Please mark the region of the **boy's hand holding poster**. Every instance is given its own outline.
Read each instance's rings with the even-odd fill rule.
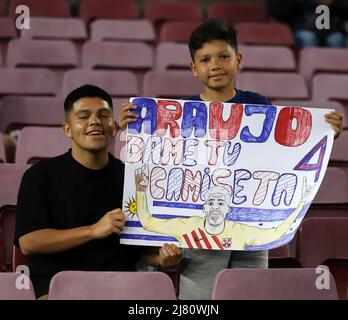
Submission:
[[[190,248],[226,250],[255,250],[275,248],[288,243],[293,237],[321,183],[328,163],[333,141],[333,131],[324,120],[324,114],[332,110],[265,105],[235,104],[215,102],[172,100],[145,98],[131,98],[132,103],[138,107],[134,112],[139,115],[137,121],[129,124],[127,134],[126,164],[123,209],[126,214],[127,222],[121,238],[121,243],[153,246],[160,246],[166,242],[175,242],[179,247]]]

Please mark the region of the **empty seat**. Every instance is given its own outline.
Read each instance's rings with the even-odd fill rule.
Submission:
[[[337,75],[339,74],[334,75],[328,74],[318,74],[313,76],[312,83],[313,98],[317,99],[326,100],[335,100],[342,101],[346,105],[348,98],[347,92],[348,84],[348,74]]]
[[[0,300],[35,300],[35,295],[33,287],[29,277],[28,277],[27,281],[29,282],[29,289],[24,288],[20,289],[19,290],[16,286],[16,282],[17,278],[21,275],[18,273],[11,272],[8,272],[4,273],[0,273]]]
[[[91,34],[91,41],[136,41],[151,42],[155,41],[155,32],[153,27],[150,21],[144,20],[116,20],[98,19],[90,24]]]
[[[303,220],[301,227],[300,225],[299,242],[299,259],[303,267],[315,267],[321,264],[324,260],[338,258],[348,258],[348,248],[347,244],[348,240],[348,217],[311,217]]]
[[[241,72],[237,77],[237,88],[244,90],[255,91],[271,99],[281,99],[279,98],[288,99],[308,99],[308,90],[306,86],[305,80],[303,76],[299,74],[293,73],[285,73],[281,72],[277,73],[273,72]]]
[[[344,169],[336,167],[328,167],[325,174],[324,178],[316,195],[313,201],[314,204],[348,204],[348,178],[347,174]],[[334,145],[341,139],[341,137],[334,142]],[[346,141],[344,146],[348,146],[348,141]]]
[[[118,97],[128,97],[140,95],[139,94],[136,75],[129,71],[118,70],[114,71],[107,71],[74,70],[70,70],[65,73],[63,80],[63,96],[65,96],[70,92],[76,88],[85,84],[90,84],[98,86],[102,88],[108,92],[111,96]]]
[[[189,69],[189,65],[191,61],[191,59],[188,47],[184,44],[174,43],[160,43],[156,49],[156,70],[177,69]]]
[[[291,49],[287,47],[275,46],[247,46],[241,45],[238,49],[243,56],[242,67],[243,70],[253,70],[257,71],[261,70],[266,71],[296,71],[296,64],[295,60],[294,55]]]
[[[99,1],[91,0],[82,0],[80,6],[80,12],[79,14],[80,18],[87,22],[87,23],[94,19],[102,18],[115,19],[138,19],[140,14],[138,5],[132,1],[125,1],[103,0],[97,0]]]
[[[55,82],[56,82],[54,73],[48,69],[42,68],[25,68],[21,69],[5,68],[0,68],[0,95],[54,95],[56,86]]]
[[[307,80],[310,80],[316,72],[324,72],[328,73],[330,72],[335,73],[348,72],[348,62],[347,58],[348,54],[348,48],[305,48],[300,51],[299,62],[299,69],[300,73],[304,75]]]
[[[241,22],[265,22],[267,21],[265,4],[259,3],[238,3],[219,2],[215,3],[211,3],[208,7],[208,11],[207,12],[208,18],[212,18],[224,20],[228,21],[232,23]]]
[[[17,15],[16,10],[17,6],[22,5],[27,5],[30,9],[30,13],[31,17],[37,16],[56,17],[70,17],[70,11],[69,2],[66,0],[53,1],[41,0],[10,0],[8,14],[13,20]]]
[[[272,100],[273,105],[286,106],[295,106],[313,108],[321,108],[334,109],[334,110],[343,114],[343,127],[344,129],[348,128],[348,109],[346,108],[340,103],[336,101],[329,101],[312,99],[310,100]]]
[[[336,139],[333,145],[330,161],[335,163],[337,165],[348,166],[348,131],[344,129],[338,139]]]
[[[17,201],[17,196],[21,180],[24,173],[29,167],[28,165],[8,164],[0,164],[0,228],[2,232],[4,246],[5,258],[5,262],[9,271],[11,266],[12,258],[12,250],[14,237],[15,227],[15,208]]]
[[[13,21],[10,18],[6,17],[0,17],[0,40],[15,38],[17,37],[17,32],[14,25]]]
[[[153,51],[149,44],[137,42],[128,43],[122,42],[95,42],[89,41],[83,46],[82,57],[82,64],[84,68],[92,69],[95,68],[106,68],[129,69],[151,69],[153,66]]]
[[[203,18],[203,10],[199,3],[191,2],[158,2],[152,1],[145,4],[144,13],[144,18],[153,22],[176,21],[201,21]]]
[[[339,266],[347,272],[348,270],[348,248],[347,244],[348,238],[348,217],[312,217],[304,220],[300,228],[299,241],[299,259],[304,267],[316,267],[325,264],[332,268],[336,282],[340,296],[342,299],[347,285],[347,275],[342,279],[341,274],[338,270]]]
[[[199,26],[200,22],[184,21],[170,21],[172,22],[167,22],[162,25],[160,31],[159,38],[159,42],[182,42],[186,44],[186,46],[192,32]]]
[[[143,300],[176,300],[175,290],[171,279],[165,274],[161,272],[93,272],[71,271],[57,273],[51,280],[49,291],[49,299],[52,300]]]
[[[47,40],[16,40],[18,39],[9,41],[7,53],[7,65],[10,67],[18,67],[29,66],[33,67],[37,66],[44,67],[77,67],[78,61],[77,50],[73,43],[69,41],[59,40],[55,41]]]
[[[77,18],[55,18],[35,17],[30,18],[30,29],[23,29],[21,32],[21,38],[26,40],[37,39],[45,40],[49,39],[54,40],[83,40],[87,38],[87,31],[85,23],[81,19]]]
[[[21,131],[18,136],[16,151],[15,162],[19,164],[35,163],[39,160],[54,157],[64,153],[68,150],[71,144],[71,140],[64,135],[62,128],[36,127],[24,127]]]
[[[271,45],[293,46],[294,43],[292,34],[290,28],[286,24],[271,22],[273,23],[252,23],[242,22],[240,23],[236,23],[235,26],[238,32],[238,43],[243,44]]]
[[[6,162],[5,147],[3,137],[1,133],[0,134],[0,163],[2,163]]]
[[[150,71],[145,74],[143,84],[143,96],[154,97],[185,99],[185,97],[191,96],[198,93],[203,91],[203,86],[197,79],[193,77],[192,72],[188,71]]]
[[[334,279],[330,273],[330,288],[325,290],[319,290],[316,286],[316,280],[318,276],[315,268],[281,268],[277,269],[229,269],[221,271],[216,277],[213,287],[212,299],[215,300],[337,300],[338,298]]]
[[[26,126],[60,126],[64,119],[64,106],[63,108],[64,99],[55,97],[37,97],[15,96],[7,96],[2,99],[2,106],[0,109],[0,132],[8,133],[14,130],[20,129]]]

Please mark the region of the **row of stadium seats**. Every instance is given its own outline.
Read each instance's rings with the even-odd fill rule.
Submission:
[[[103,41],[93,40],[85,42],[78,47],[70,40],[38,40],[16,39],[9,42],[7,50],[3,58],[0,51],[0,67],[33,67],[98,69],[124,69],[147,70],[188,69],[191,60],[188,48],[186,44],[167,42],[160,43],[154,48],[149,44],[141,42]],[[244,71],[291,72],[299,72],[309,83],[317,72],[336,73],[348,73],[348,63],[346,58],[348,54],[348,49],[320,48],[307,48],[300,51],[297,63],[293,52],[289,48],[282,46],[262,46],[240,45],[239,50],[243,56],[242,66]]]
[[[98,85],[108,91],[111,96],[116,97],[144,96],[174,98],[186,97],[198,92],[202,92],[203,86],[198,80],[194,78],[191,72],[186,70],[153,70],[137,72],[139,70],[92,70],[86,69],[52,70],[45,68],[0,68],[0,96],[12,95],[63,96],[79,85],[87,83]],[[294,104],[299,100],[303,101],[314,100],[323,102],[333,100],[347,104],[347,95],[348,73],[332,74],[322,73],[314,75],[312,81],[307,85],[304,76],[295,72],[267,72],[243,71],[238,73],[236,87],[242,90],[259,92],[271,100],[294,100]]]
[[[147,1],[142,8],[136,1],[128,0],[119,1],[111,0],[82,0],[80,4],[78,16],[82,19],[87,22],[97,18],[126,19],[136,19],[141,17],[154,22],[168,20],[191,21],[200,21],[206,18],[215,18],[224,19],[233,22],[249,21],[256,22],[265,22],[268,20],[266,8],[262,3],[230,3],[228,2],[212,3],[207,6],[206,12],[200,4],[194,1],[185,2],[179,1],[164,2],[154,1]],[[20,5],[25,5],[29,7],[32,16],[69,17],[72,15],[68,0],[52,1],[48,2],[45,0],[10,0],[7,12],[4,9],[4,1],[0,0],[0,15],[7,15],[12,18],[16,18],[16,8]]]
[[[212,300],[338,300],[338,294],[332,274],[328,273],[328,288],[323,289],[316,287],[318,276],[317,270],[313,268],[295,269],[224,269],[215,278],[212,293]],[[49,300],[176,300],[174,288],[168,276],[160,272],[97,272],[65,271],[57,274],[53,277],[50,284],[49,295]],[[19,273],[0,273],[0,300],[34,300],[35,296],[30,282],[30,290],[17,290],[14,284],[19,276]],[[348,293],[344,292],[344,297],[348,297]]]

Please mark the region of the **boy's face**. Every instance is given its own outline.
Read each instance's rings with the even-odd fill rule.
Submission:
[[[81,151],[83,150],[94,152],[105,150],[107,150],[109,144],[116,131],[115,124],[113,117],[112,110],[107,102],[97,97],[85,97],[74,102],[72,110],[68,114],[68,120],[62,125],[66,135],[67,136],[72,139],[72,148]]]
[[[236,54],[234,49],[226,42],[222,40],[214,40],[204,44],[204,45],[201,49],[197,50],[194,56],[194,62],[191,62],[190,66],[193,73],[204,85],[208,89],[216,91],[223,92],[226,90],[233,90],[235,81],[236,75],[241,66],[242,56],[238,53]]]

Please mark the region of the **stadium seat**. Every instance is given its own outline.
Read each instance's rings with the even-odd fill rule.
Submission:
[[[348,167],[348,131],[344,129],[338,139],[336,139],[333,145],[330,161],[331,162],[337,166],[343,166]]]
[[[347,244],[348,240],[348,217],[311,217],[303,220],[301,227],[300,225],[299,242],[299,248],[298,257],[303,267],[315,267],[319,265],[324,261],[328,259],[344,258],[348,258],[348,248]]]
[[[333,109],[338,112],[342,113],[344,115],[343,120],[343,128],[346,129],[348,128],[348,109],[346,108],[340,103],[336,101],[329,101],[312,99],[310,100],[272,100],[273,105],[284,106],[295,106],[311,108],[322,108]]]
[[[90,23],[91,35],[91,41],[129,41],[154,42],[156,37],[154,29],[150,21],[144,20],[117,20],[99,19]]]
[[[29,289],[21,288],[23,289],[17,289],[16,286],[16,282],[17,278],[21,275],[18,273],[11,272],[8,272],[4,273],[0,273],[0,300],[35,300],[35,295],[33,287],[29,277],[28,280],[30,285]]]
[[[348,288],[348,258],[344,258],[340,259],[328,259],[322,262],[321,265],[326,265],[329,269],[335,280],[339,298],[342,300],[346,299],[345,298],[346,291]]]
[[[82,54],[82,64],[83,68],[90,69],[100,68],[107,69],[142,69],[140,70],[152,69],[153,65],[153,51],[149,44],[137,42],[100,42],[102,41],[95,42],[89,41],[84,44]]]
[[[187,45],[183,44],[175,43],[164,42],[159,44],[156,49],[156,70],[177,69],[184,69],[189,70],[189,66],[191,59],[189,51]]]
[[[313,75],[318,72],[333,73],[337,73],[348,72],[348,62],[347,58],[348,54],[348,48],[305,48],[300,51],[299,62],[299,69],[300,73],[304,75],[307,80],[311,80]]]
[[[309,96],[308,90],[303,76],[297,73],[269,72],[242,72],[237,77],[237,87],[242,90],[255,91],[265,96],[270,99],[307,99]]]
[[[185,44],[187,48],[187,43],[193,30],[197,28],[199,26],[200,22],[194,21],[171,21],[169,22],[163,23],[160,30],[159,38],[159,42],[174,42],[185,43]]]
[[[5,95],[39,95],[43,96],[48,95],[55,95],[55,89],[56,91],[55,82],[55,77],[53,72],[47,69],[43,68],[15,68],[17,69],[9,68],[0,68],[0,96]]]
[[[17,164],[21,164],[34,163],[42,159],[54,157],[66,152],[70,147],[71,142],[69,138],[66,137],[62,131],[62,128],[36,127],[24,127],[20,132],[18,136],[16,151],[15,161]]]
[[[291,254],[290,250],[290,246],[291,245],[287,244],[280,247],[273,249],[269,250],[269,254],[268,265],[269,268],[300,268],[301,266],[300,262],[294,257]]]
[[[38,97],[16,96],[7,96],[2,99],[2,105],[0,109],[0,132],[9,133],[14,130],[20,129],[26,126],[60,126],[64,119],[64,106],[63,108],[64,99],[55,97]]]
[[[317,99],[326,100],[334,100],[341,101],[346,107],[348,104],[347,88],[348,86],[348,74],[334,74],[336,75],[328,74],[316,74],[312,79],[312,92],[313,98]]]
[[[81,19],[77,18],[55,18],[35,17],[30,18],[30,29],[25,29],[21,30],[21,39],[30,40],[83,40],[87,39],[87,31],[85,23]]]
[[[144,75],[143,88],[143,95],[149,97],[174,98],[179,99],[183,99],[196,93],[203,91],[203,86],[198,80],[194,78],[191,71],[149,71]]]
[[[225,20],[231,23],[244,22],[267,22],[266,9],[265,4],[259,3],[238,3],[218,2],[215,3],[211,3],[208,7],[207,14],[208,18],[213,18],[218,19]]]
[[[145,4],[144,13],[144,18],[153,22],[154,23],[158,22],[171,21],[201,21],[203,18],[203,10],[199,3],[193,2],[160,2],[152,1]]]
[[[78,59],[76,47],[74,45],[71,41],[63,40],[58,40],[54,41],[50,40],[11,40],[8,45],[7,56],[7,67],[62,67],[66,68],[78,66]]]
[[[250,46],[240,45],[238,48],[239,52],[243,55],[242,66],[242,70],[263,71],[296,71],[296,64],[294,56],[292,50],[287,47],[275,46]]]
[[[273,22],[271,23],[254,23],[242,22],[234,24],[238,32],[238,44],[270,45],[289,46],[292,47],[294,44],[293,37],[291,32],[290,27],[285,24]]]
[[[130,71],[116,70],[117,71],[83,70],[74,70],[70,70],[65,73],[63,80],[63,94],[64,98],[69,92],[78,87],[87,83],[98,86],[102,88],[108,92],[111,96],[116,97],[125,97],[138,96],[139,92],[136,75]]]
[[[141,300],[176,300],[175,290],[171,280],[167,275],[161,272],[100,272],[66,271],[56,274],[51,281],[49,291],[49,300]]]
[[[9,5],[8,11],[8,15],[14,20],[17,15],[16,10],[17,6],[22,5],[27,5],[30,9],[30,13],[31,17],[39,16],[52,17],[70,17],[70,11],[69,2],[66,0],[53,1],[41,0],[10,0]]]
[[[342,278],[341,273],[342,269],[346,271],[348,270],[348,248],[347,244],[348,240],[348,217],[312,217],[304,220],[300,228],[299,239],[299,259],[303,267],[316,267],[325,264],[331,267],[333,275],[338,277],[335,278],[337,286],[339,289],[340,298],[344,295],[345,287],[348,281],[348,277]]]
[[[135,19],[139,18],[140,14],[139,8],[137,4],[133,1],[125,1],[103,0],[97,0],[99,1],[91,0],[82,0],[80,6],[80,11],[79,15],[81,19],[88,23],[95,19],[105,18],[110,19]]]
[[[313,201],[313,204],[348,204],[348,177],[344,169],[336,167],[328,167],[325,174],[324,178],[318,191]]]
[[[17,32],[14,25],[12,20],[10,18],[6,17],[0,17],[0,40],[15,38],[17,37]]]
[[[19,248],[14,245],[13,244],[12,261],[12,271],[15,272],[18,266],[24,265],[28,266],[29,265],[26,256],[24,256],[20,248]]]
[[[5,254],[5,264],[7,265],[7,269],[11,271],[12,255],[12,250],[14,237],[15,223],[15,208],[17,201],[17,196],[21,180],[24,173],[29,167],[28,165],[9,164],[5,163],[6,164],[0,164],[0,228],[2,231],[4,247],[3,247]]]
[[[0,163],[5,163],[6,161],[5,147],[3,137],[0,131]]]
[[[212,296],[212,300],[337,300],[338,298],[334,279],[330,273],[330,289],[324,290],[318,290],[316,286],[316,280],[318,276],[315,268],[280,268],[278,269],[228,269],[220,271],[215,279]]]

